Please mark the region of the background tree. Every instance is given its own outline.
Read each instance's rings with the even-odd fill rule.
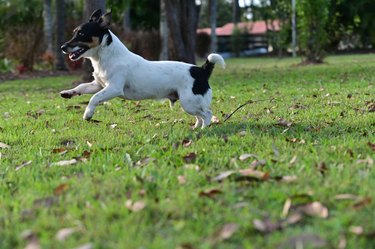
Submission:
[[[170,50],[170,59],[180,61],[182,61],[195,64],[195,56],[196,36],[196,32],[198,25],[199,10],[195,2],[196,1],[174,0],[165,0],[168,25],[171,34],[170,39],[171,43]]]
[[[65,1],[63,0],[56,0],[56,35],[55,58],[55,69],[60,70],[66,70],[65,59],[62,53],[61,52],[61,47],[62,45],[65,41]]]
[[[312,1],[308,0],[299,0],[297,4],[299,40],[300,49],[305,57],[305,63],[321,63],[326,55],[325,51],[325,47],[328,42],[327,41],[328,37],[327,36],[326,28],[328,17],[328,12],[329,2],[326,0],[316,0]]]
[[[53,53],[53,32],[52,27],[53,29],[52,9],[52,1],[50,0],[44,0],[43,3],[43,22],[44,38],[46,46],[46,53],[51,54]]]
[[[216,33],[217,21],[216,23],[217,17],[217,0],[209,0],[210,10],[210,18],[211,36],[211,51],[214,52],[217,50],[217,37]]]
[[[161,50],[159,58],[161,60],[168,60],[169,56],[168,50],[169,48],[169,42],[168,44],[169,38],[169,32],[168,28],[166,8],[165,4],[165,0],[160,0],[160,26],[159,31],[160,29],[161,45]]]
[[[217,27],[220,27],[228,23],[232,22],[232,3],[227,1],[228,0],[216,0],[216,4],[217,6],[216,10],[217,14],[216,23],[217,21]],[[210,17],[209,12],[210,14],[209,7],[210,9],[209,0],[202,0],[200,9],[199,26],[201,28],[205,28],[210,27]]]

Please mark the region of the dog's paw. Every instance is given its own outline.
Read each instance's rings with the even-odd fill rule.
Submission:
[[[74,95],[74,93],[70,91],[61,91],[60,93],[61,97],[66,98],[72,98]]]

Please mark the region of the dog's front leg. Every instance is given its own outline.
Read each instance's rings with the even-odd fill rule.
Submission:
[[[111,99],[122,95],[122,89],[112,85],[108,85],[100,91],[93,95],[89,102],[88,106],[87,106],[84,114],[83,117],[84,120],[90,120],[94,114],[95,109],[97,105]]]
[[[60,93],[61,97],[66,98],[70,98],[77,95],[86,94],[94,94],[98,92],[102,89],[102,86],[95,81],[93,81],[89,83],[83,83],[72,89],[66,90],[61,91]]]

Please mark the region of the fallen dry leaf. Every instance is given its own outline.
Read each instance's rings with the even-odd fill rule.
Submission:
[[[199,192],[199,196],[202,197],[207,197],[212,198],[219,194],[223,193],[222,192],[221,190],[213,188],[213,189],[204,190]]]
[[[94,248],[92,243],[87,243],[85,244],[84,244],[73,249],[90,249]]]
[[[190,139],[184,139],[181,144],[182,144],[182,146],[186,148],[191,146],[193,141]]]
[[[151,157],[146,157],[136,162],[136,166],[142,167],[145,166],[151,162],[155,161],[155,159]]]
[[[26,243],[25,249],[41,249],[41,248],[37,235],[30,230],[26,230],[22,232],[21,236],[23,240],[25,240],[27,244]]]
[[[192,152],[188,154],[183,157],[183,158],[186,164],[187,163],[191,163],[196,159],[197,155],[196,153]]]
[[[251,168],[247,169],[239,170],[240,175],[243,176],[257,179],[262,180],[268,180],[269,178],[269,173],[267,172],[258,171]]]
[[[46,207],[48,208],[59,203],[59,201],[58,197],[52,196],[48,197],[47,197],[34,200],[33,204],[37,207]]]
[[[317,201],[310,203],[298,207],[297,210],[307,215],[315,217],[323,218],[327,218],[329,213],[328,208],[319,202],[315,202]]]
[[[278,249],[302,248],[327,248],[328,242],[324,239],[319,236],[314,234],[310,234],[306,233],[307,234],[301,234],[297,236],[292,237],[288,239],[278,246]]]
[[[62,155],[66,153],[67,153],[68,149],[67,151],[67,148],[63,147],[59,148],[56,148],[52,150],[52,153],[56,153]]]
[[[180,185],[182,185],[186,184],[186,177],[182,175],[179,175],[177,178]]]
[[[58,196],[64,193],[69,189],[69,185],[66,183],[62,183],[64,184],[61,184],[57,187],[54,189],[54,195]]]
[[[370,197],[366,197],[361,199],[360,200],[353,204],[353,208],[358,209],[360,209],[370,204],[372,200]]]
[[[57,233],[56,232],[55,239],[59,241],[64,241],[71,235],[77,231],[77,229],[75,228],[64,228],[60,229]]]
[[[213,243],[218,243],[218,242],[226,240],[232,237],[232,236],[238,229],[238,225],[233,223],[229,223],[224,225],[212,234],[209,239]]]
[[[321,174],[324,175],[327,171],[328,169],[325,163],[326,162],[321,162],[317,164],[316,167]]]
[[[115,122],[114,124],[110,124],[109,127],[113,129],[114,129],[118,126]]]
[[[368,107],[368,112],[375,112],[375,102],[370,101],[366,103],[367,109]]]
[[[293,175],[289,175],[291,176],[277,176],[272,178],[280,182],[286,183],[290,183],[294,182],[298,180],[297,176]]]
[[[374,151],[375,151],[375,143],[367,142],[369,143],[367,143],[370,148]]]
[[[254,154],[243,154],[239,156],[239,160],[242,161],[244,161],[250,158],[254,158],[252,157],[257,158],[258,158],[258,156]]]
[[[125,204],[126,208],[127,208],[133,212],[138,212],[144,209],[146,205],[145,201],[138,201],[134,202],[131,200],[127,200]]]
[[[357,200],[361,197],[351,194],[339,194],[334,197],[337,200]]]
[[[24,162],[20,165],[16,166],[15,170],[17,171],[21,169],[26,166],[30,165],[32,162],[33,161],[26,161],[28,162]]]
[[[279,222],[273,222],[268,218],[263,219],[265,220],[261,220],[257,219],[253,220],[253,224],[255,229],[260,232],[265,233],[270,233],[279,229],[281,229],[281,226]]]
[[[50,164],[51,168],[53,166],[66,166],[73,165],[78,163],[77,159],[72,159],[70,160],[64,160],[57,162],[52,163]]]
[[[276,125],[284,127],[291,127],[293,124],[293,122],[288,121],[282,118],[279,118],[277,123],[276,124]]]
[[[227,178],[236,172],[232,170],[230,171],[226,171],[221,173],[217,176],[212,179],[216,181],[221,181]]]
[[[185,164],[184,167],[185,169],[199,171],[200,169],[200,167],[198,165],[194,164]]]
[[[259,160],[257,159],[253,161],[250,165],[251,168],[257,168],[258,166],[262,166],[266,165],[266,161],[264,160]]]
[[[211,123],[216,124],[220,124],[220,121],[218,117],[216,116],[212,116],[211,121]]]
[[[6,149],[10,148],[10,146],[4,143],[0,142],[0,148],[2,149]]]
[[[363,227],[359,226],[351,226],[349,229],[350,232],[357,235],[361,235],[365,232],[364,231]]]
[[[290,160],[289,164],[292,165],[296,163],[297,159],[297,155],[294,155],[292,159]]]
[[[365,159],[360,159],[355,162],[358,164],[366,164],[368,166],[373,166],[374,164],[374,159],[373,159],[369,156]]]
[[[287,138],[286,137],[286,141],[291,143],[304,144],[307,142],[303,139],[293,138],[290,138],[292,139]]]
[[[291,198],[287,198],[287,199],[284,204],[282,213],[282,217],[287,217],[289,213],[290,207],[291,209],[292,202]]]

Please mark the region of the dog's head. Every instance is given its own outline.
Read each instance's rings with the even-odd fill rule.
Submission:
[[[110,33],[108,29],[110,24],[111,18],[111,12],[102,15],[102,11],[99,9],[93,12],[88,22],[82,24],[74,29],[72,38],[64,44],[61,48],[64,54],[69,54],[70,60],[75,61],[83,57],[88,57],[92,56],[97,48],[102,44],[103,39],[107,34],[107,40],[106,42],[108,46],[111,41]]]

